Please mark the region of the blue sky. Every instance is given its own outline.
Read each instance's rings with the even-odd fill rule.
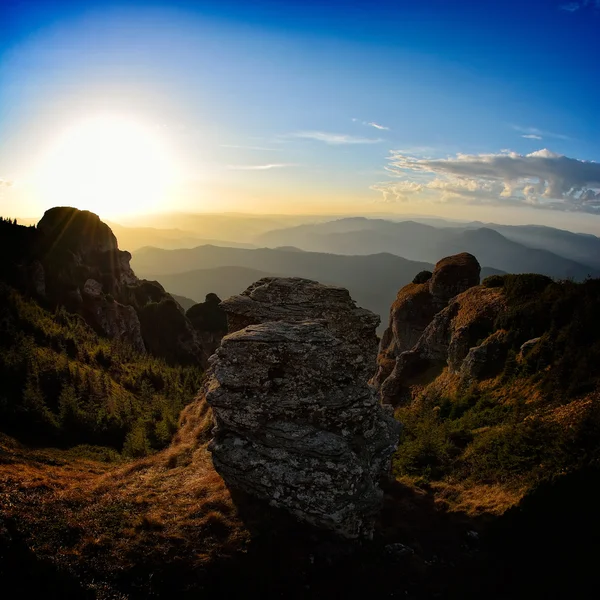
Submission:
[[[600,3],[591,0],[578,2],[412,0],[391,2],[225,2],[120,3],[100,2],[4,2],[0,11],[3,28],[0,51],[0,198],[4,210],[40,211],[46,201],[28,184],[52,139],[72,123],[99,113],[131,116],[156,129],[177,161],[179,182],[159,206],[185,210],[262,210],[270,212],[415,212],[516,222],[562,222],[574,228],[600,228],[600,173],[592,161],[600,161],[599,110]]]

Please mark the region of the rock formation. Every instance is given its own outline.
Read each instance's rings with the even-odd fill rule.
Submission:
[[[190,321],[197,333],[206,352],[209,356],[213,354],[220,343],[223,336],[227,334],[227,317],[225,312],[220,306],[221,300],[215,293],[210,293],[206,295],[205,302],[196,304],[187,310],[186,316]]]
[[[458,373],[465,379],[482,377],[493,371],[493,365],[502,363],[506,350],[503,336],[499,333],[489,339],[496,318],[506,308],[502,290],[479,286],[480,265],[473,255],[464,253],[445,258],[438,262],[430,279],[423,283],[412,283],[400,290],[390,313],[390,322],[381,342],[378,360],[378,371],[372,382],[380,392],[384,403],[395,405],[410,398],[410,386],[425,383],[446,366],[451,373]]]
[[[210,447],[215,467],[230,488],[245,491],[286,510],[302,520],[349,538],[372,537],[375,516],[381,507],[382,493],[377,482],[389,469],[390,460],[398,442],[399,424],[380,405],[372,387],[365,382],[364,371],[339,328],[337,336],[328,323],[271,321],[244,328],[226,336],[213,356],[203,392],[213,410],[216,426]],[[344,300],[348,294],[304,280],[263,280],[251,288],[251,292],[274,284],[275,289],[262,290],[272,298],[276,289],[300,293],[299,287],[312,290],[317,303],[330,293]],[[251,314],[255,316],[267,307],[260,303]],[[273,305],[273,313],[285,310],[285,305]],[[290,314],[297,317],[298,304],[291,306]],[[309,306],[309,296],[305,296],[304,308]],[[370,317],[371,327],[374,334],[375,320]]]
[[[376,329],[380,321],[379,317],[370,311],[356,306],[349,293],[345,288],[329,285],[324,285],[312,280],[297,278],[268,277],[261,279],[250,286],[241,294],[223,301],[220,306],[227,313],[228,331],[232,333],[250,325],[272,321],[301,322],[309,320],[321,323],[338,339],[345,343],[346,351],[353,361],[355,370],[360,368],[367,380],[372,374],[376,360],[378,343]]]
[[[258,281],[241,294],[219,304],[227,316],[229,333],[209,361],[211,365],[201,393],[213,410],[215,422],[214,438],[209,446],[215,467],[231,489],[242,490],[287,510],[297,518],[349,538],[371,537],[382,499],[379,481],[389,470],[391,457],[397,445],[400,426],[380,404],[374,390],[366,381],[374,365],[378,317],[369,311],[356,307],[347,290],[300,278],[266,278]]]
[[[110,228],[93,213],[67,207],[57,207],[47,211],[33,231],[30,254],[22,270],[29,280],[29,288],[53,304],[63,305],[69,310],[80,314],[100,333],[114,339],[126,341],[139,351],[147,350],[170,361],[192,364],[206,362],[207,355],[204,351],[191,324],[179,306],[158,282],[139,280],[130,266],[131,254],[118,248],[117,240]]]

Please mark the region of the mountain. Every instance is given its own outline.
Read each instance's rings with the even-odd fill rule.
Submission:
[[[206,269],[198,269],[179,273],[154,276],[155,279],[161,281],[163,286],[172,293],[173,297],[179,301],[179,294],[196,298],[201,302],[208,293],[215,293],[221,298],[227,298],[240,292],[254,282],[264,277],[274,276],[275,274],[244,267],[229,266]],[[187,310],[190,306],[184,306],[181,301],[180,303]]]
[[[488,228],[496,230],[509,240],[519,243],[531,248],[546,250],[567,258],[592,267],[596,270],[600,268],[600,238],[590,234],[576,233],[550,227],[534,225],[517,226],[490,224],[485,224]]]
[[[225,241],[213,239],[205,239],[198,236],[192,232],[179,229],[165,229],[149,227],[127,227],[119,224],[107,222],[122,246],[134,251],[145,246],[154,246],[168,249],[185,248],[190,248],[202,245],[209,244],[217,246],[224,246],[244,248],[252,248],[256,246],[250,244],[240,243],[233,241]]]
[[[171,297],[186,311],[197,303],[196,301],[191,299],[184,296],[181,296],[171,293]]]
[[[562,249],[569,244],[556,244],[557,252],[540,247],[530,247],[519,241],[505,237],[496,227],[451,227],[441,228],[413,221],[394,222],[382,219],[350,218],[331,222],[307,224],[285,229],[268,232],[257,237],[256,242],[270,247],[292,245],[305,250],[341,254],[371,254],[387,252],[413,260],[434,262],[440,256],[450,255],[465,251],[476,255],[483,264],[507,272],[518,273],[535,272],[558,278],[572,278],[579,280],[600,274],[600,267],[591,266],[558,254],[558,249]],[[593,252],[597,238],[582,236],[582,240],[576,250],[569,251],[571,256],[584,257]],[[511,229],[513,238],[527,240],[527,230],[517,235]],[[571,235],[564,236],[571,240]]]
[[[193,249],[165,250],[154,248],[144,248],[133,254],[132,263],[138,274],[157,280],[168,289],[178,294],[198,298],[212,290],[222,298],[240,292],[257,278],[251,279],[254,275],[267,276],[275,274],[285,276],[297,276],[347,288],[359,305],[371,310],[385,319],[399,286],[409,283],[418,272],[433,269],[430,263],[413,261],[385,253],[362,256],[341,255],[262,248],[251,250],[203,246]],[[493,269],[484,269],[484,276],[500,272]]]

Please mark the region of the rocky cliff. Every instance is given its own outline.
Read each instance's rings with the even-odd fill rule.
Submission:
[[[475,257],[465,253],[441,259],[437,264],[429,280],[410,284],[401,289],[391,309],[389,324],[382,338],[377,362],[378,368],[373,383],[380,392],[384,403],[395,405],[411,397],[411,387],[420,385],[432,380],[446,366],[451,373],[459,373],[466,379],[485,375],[496,358],[503,360],[507,350],[500,331],[492,338],[486,339],[493,332],[496,319],[507,307],[501,290],[479,286],[480,267]]]
[[[186,364],[205,364],[208,355],[191,324],[180,307],[158,282],[139,280],[130,266],[131,253],[119,249],[117,240],[110,228],[93,213],[68,207],[57,207],[46,211],[36,228],[21,228],[12,225],[11,235],[17,235],[27,242],[21,248],[12,250],[10,258],[14,273],[9,280],[34,294],[51,306],[65,306],[69,311],[80,314],[99,333],[112,339],[125,341],[140,352],[147,351],[175,363]]]
[[[260,280],[243,293],[222,303],[234,331],[225,337],[213,357],[199,401],[206,400],[213,410],[216,426],[210,447],[215,467],[232,489],[240,489],[285,509],[300,519],[350,538],[371,537],[383,494],[377,482],[388,472],[390,460],[398,442],[399,424],[379,404],[373,388],[367,384],[367,372],[373,353],[373,344],[378,318],[368,311],[356,308],[347,291],[308,280],[277,278]]]

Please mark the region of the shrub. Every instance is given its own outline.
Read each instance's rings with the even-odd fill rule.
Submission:
[[[413,278],[412,283],[417,284],[421,284],[426,283],[430,280],[432,276],[432,272],[425,270],[420,272]]]

